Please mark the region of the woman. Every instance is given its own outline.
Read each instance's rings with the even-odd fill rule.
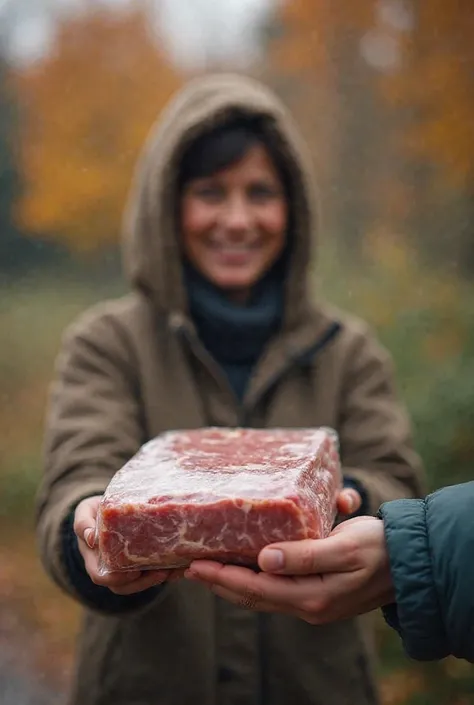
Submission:
[[[472,560],[474,545],[472,518],[474,507],[474,481],[441,489],[423,499],[394,500],[382,505],[377,517],[360,517],[349,520],[338,526],[327,539],[316,541],[288,542],[265,547],[259,555],[260,575],[241,568],[220,565],[207,561],[195,561],[185,575],[209,585],[215,593],[238,604],[244,598],[252,602],[254,609],[292,614],[315,625],[350,618],[382,606],[388,624],[399,633],[408,656],[421,661],[439,660],[451,655],[474,662],[474,570]]]
[[[394,396],[389,358],[363,323],[311,301],[309,286],[310,258],[317,227],[311,175],[305,157],[307,151],[285,109],[265,87],[240,77],[220,75],[193,82],[173,101],[153,131],[140,162],[126,218],[124,258],[133,293],[120,300],[107,302],[86,313],[66,334],[58,362],[47,423],[46,468],[38,500],[37,531],[44,565],[55,581],[87,608],[80,639],[78,668],[71,702],[77,705],[128,704],[226,704],[373,705],[377,700],[360,626],[356,621],[316,628],[289,616],[257,614],[215,597],[208,588],[173,575],[131,573],[100,578],[92,539],[98,502],[112,476],[146,440],[168,429],[219,426],[333,426],[339,431],[346,487],[338,502],[341,512],[374,512],[383,500],[420,494],[421,469],[412,448],[408,420]]]

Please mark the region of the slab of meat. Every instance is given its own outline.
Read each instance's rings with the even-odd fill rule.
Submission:
[[[193,559],[204,558],[246,565],[255,565],[259,551],[266,545],[277,541],[324,537],[330,532],[336,515],[336,495],[341,486],[341,477],[337,435],[330,429],[241,429],[206,428],[197,430],[168,432],[147,443],[112,479],[99,506],[97,537],[102,571],[178,567],[189,565]]]

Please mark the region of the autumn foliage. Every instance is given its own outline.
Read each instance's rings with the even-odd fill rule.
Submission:
[[[415,0],[361,0],[357,2],[314,0],[294,0],[281,3],[269,35],[266,76],[292,106],[305,130],[322,183],[330,229],[334,230],[351,253],[364,248],[375,237],[410,240],[430,257],[438,255],[439,263],[449,256],[452,264],[474,272],[474,248],[471,229],[467,224],[474,221],[474,140],[471,133],[474,114],[474,14],[468,0],[419,2]]]
[[[17,75],[17,93],[23,109],[21,165],[24,193],[16,212],[19,225],[31,233],[56,239],[77,250],[91,250],[117,240],[123,206],[135,160],[151,125],[160,110],[180,84],[181,79],[154,42],[144,17],[140,12],[112,13],[104,11],[81,16],[61,26],[53,52],[40,63]]]
[[[435,169],[434,187],[438,189],[447,188],[463,189],[471,186],[474,174],[474,140],[472,134],[472,121],[474,113],[474,16],[471,4],[466,0],[449,3],[439,0],[430,0],[430,3],[419,3],[416,16],[416,26],[411,36],[407,37],[404,46],[404,63],[402,69],[388,81],[384,91],[385,99],[395,108],[411,111],[413,118],[409,123],[402,141],[397,146],[413,159],[417,159],[433,165]]]

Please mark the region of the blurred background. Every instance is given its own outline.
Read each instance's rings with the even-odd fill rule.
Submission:
[[[176,89],[192,75],[215,70],[239,70],[269,82],[293,110],[308,141],[319,178],[324,224],[316,273],[326,297],[371,321],[395,358],[400,392],[413,415],[417,446],[427,466],[431,489],[474,477],[474,14],[471,0],[291,0],[41,0],[0,0],[0,705],[38,705],[60,703],[70,675],[78,610],[44,577],[36,556],[32,531],[33,499],[41,469],[41,439],[45,398],[62,329],[83,308],[98,299],[124,291],[118,249],[121,214],[134,163],[152,121]],[[414,665],[403,656],[398,640],[379,624],[380,678],[384,705],[467,705],[474,702],[474,676],[471,666],[451,659],[429,666]]]

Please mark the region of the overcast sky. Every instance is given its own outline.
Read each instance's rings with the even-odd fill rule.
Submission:
[[[100,0],[100,3],[119,9],[133,2],[140,2],[149,7],[157,27],[162,30],[167,47],[176,61],[185,66],[202,66],[208,56],[212,55],[239,61],[252,57],[256,49],[255,32],[265,14],[279,0]],[[8,28],[6,42],[13,56],[20,61],[34,61],[46,51],[54,37],[55,25],[58,17],[65,14],[76,12],[88,4],[94,4],[89,0],[0,0],[0,28]]]

